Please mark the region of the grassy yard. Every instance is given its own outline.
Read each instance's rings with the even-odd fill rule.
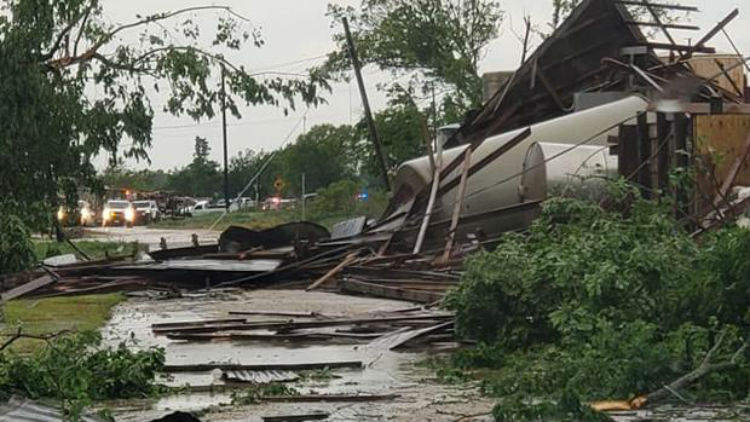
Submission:
[[[111,255],[120,255],[132,253],[136,245],[122,242],[113,242],[74,240],[75,245],[93,259],[104,258],[107,252]],[[78,254],[67,242],[57,242],[53,240],[40,240],[34,242],[35,253],[37,258],[41,260],[52,256],[64,254]]]
[[[41,299],[27,299],[10,301],[4,306],[5,326],[2,330],[4,334],[14,333],[20,326],[25,334],[45,334],[58,332],[66,329],[82,331],[97,330],[103,326],[109,318],[113,307],[125,300],[125,296],[119,293],[113,294],[61,297]],[[20,339],[11,346],[13,350],[23,353],[31,351],[42,344],[40,340],[26,339]]]

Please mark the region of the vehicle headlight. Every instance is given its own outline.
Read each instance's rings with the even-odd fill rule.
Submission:
[[[90,220],[92,216],[92,215],[91,211],[87,208],[82,208],[80,212],[80,218],[82,223]]]
[[[133,208],[127,208],[124,213],[124,216],[126,220],[131,222],[134,221],[135,217],[135,212]]]
[[[57,219],[60,221],[64,220],[65,216],[65,211],[63,207],[60,207],[57,212]]]
[[[102,215],[103,220],[108,220],[111,216],[111,210],[107,208],[104,208]]]

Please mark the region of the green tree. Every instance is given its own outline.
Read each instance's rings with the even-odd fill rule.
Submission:
[[[5,0],[0,18],[0,189],[4,196],[0,212],[17,214],[33,229],[45,228],[62,192],[72,203],[80,186],[97,186],[96,172],[90,161],[101,152],[116,160],[121,155],[143,160],[148,158],[154,109],[147,95],[147,88],[159,89],[169,97],[163,111],[196,119],[215,116],[222,98],[218,76],[220,67],[226,69],[228,111],[239,117],[238,104],[268,104],[294,108],[296,98],[313,105],[320,101],[320,89],[328,86],[317,72],[301,79],[284,79],[251,74],[242,66],[228,60],[224,55],[248,45],[263,46],[263,41],[256,29],[247,29],[247,20],[228,7],[214,6],[191,7],[147,16],[138,16],[127,24],[113,24],[106,18],[100,0]],[[213,32],[193,21],[195,14],[207,11],[217,12],[217,23]],[[138,42],[126,42],[121,38],[129,33],[140,35]],[[90,88],[97,91],[96,98],[85,95]],[[179,34],[181,41],[175,41],[173,34]]]
[[[393,171],[403,162],[425,154],[425,123],[423,114],[414,106],[400,102],[392,101],[388,107],[375,114],[375,122],[389,166],[389,171]],[[368,135],[366,123],[362,121],[357,126],[359,136],[355,146],[355,154],[361,164],[361,175],[373,183],[380,184],[380,166]]]
[[[496,35],[504,15],[496,1],[482,0],[363,0],[359,9],[329,5],[329,12],[337,21],[345,15],[350,21],[357,50],[363,64],[372,64],[398,75],[403,75],[415,71],[422,72],[425,78],[413,82],[426,93],[436,81],[442,91],[448,91],[442,102],[453,106],[460,105],[463,110],[480,105],[482,92],[478,66],[488,44]],[[344,35],[340,33],[334,36],[339,48],[330,54],[323,68],[328,73],[342,75],[351,68]]]
[[[201,137],[196,137],[192,162],[184,168],[174,171],[170,176],[170,188],[182,193],[199,197],[209,197],[214,196],[222,190],[222,179],[219,169],[219,163],[209,159],[210,148],[206,139]]]
[[[338,180],[352,178],[356,170],[351,149],[355,135],[352,127],[347,125],[336,126],[328,124],[313,126],[308,132],[298,137],[295,143],[287,148],[284,163],[284,175],[289,186],[289,190],[297,194],[301,194],[301,182],[302,174],[305,174],[305,185],[306,192],[313,192]]]

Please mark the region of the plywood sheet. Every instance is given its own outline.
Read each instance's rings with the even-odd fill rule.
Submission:
[[[694,163],[697,173],[699,190],[696,196],[696,212],[705,212],[711,208],[710,202],[729,173],[736,159],[742,155],[744,146],[747,138],[750,134],[750,116],[740,115],[702,115],[694,117],[694,131],[693,135],[694,147]],[[734,185],[750,186],[750,161],[745,160],[741,167]]]

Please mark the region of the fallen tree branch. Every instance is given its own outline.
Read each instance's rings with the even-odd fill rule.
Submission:
[[[42,334],[35,335],[33,334],[23,334],[21,326],[19,327],[15,334],[0,334],[0,337],[10,337],[7,341],[0,346],[0,352],[6,349],[16,341],[20,339],[25,339],[42,340],[48,342],[58,337],[66,335],[75,333],[74,330],[65,329],[54,333]]]
[[[671,383],[659,389],[644,396],[638,397],[631,402],[634,408],[639,408],[646,404],[661,401],[673,395],[673,393],[687,386],[700,379],[709,373],[728,369],[738,365],[738,360],[742,355],[750,346],[750,335],[740,348],[727,360],[715,363],[712,362],[714,356],[720,348],[723,343],[726,336],[726,329],[720,333],[718,338],[713,346],[707,353],[700,365],[694,370],[680,377]]]

